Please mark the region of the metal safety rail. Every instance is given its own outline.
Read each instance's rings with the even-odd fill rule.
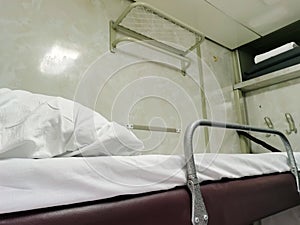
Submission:
[[[216,122],[203,120],[199,120],[190,124],[187,128],[185,132],[184,141],[184,151],[187,169],[187,186],[189,187],[192,197],[192,225],[204,225],[208,224],[209,217],[208,216],[201,192],[196,170],[193,152],[193,135],[196,128],[200,126],[221,128],[237,130],[238,131],[246,131],[278,135],[283,143],[288,157],[288,162],[291,172],[294,176],[296,181],[297,189],[298,193],[300,193],[299,182],[299,177],[297,165],[294,156],[292,148],[288,140],[285,135],[281,132],[276,130],[259,128],[254,127],[246,125]]]

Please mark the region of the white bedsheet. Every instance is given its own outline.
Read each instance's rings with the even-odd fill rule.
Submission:
[[[31,93],[27,91],[19,90],[11,90],[6,88],[0,89],[0,158],[49,158],[59,156],[75,156],[80,154],[84,156],[125,155],[138,155],[144,146],[142,141],[137,138],[131,131],[115,122],[110,122],[100,114],[76,102],[61,97],[49,96]]]
[[[133,194],[161,190],[166,190],[178,186],[184,185],[186,181],[184,164],[184,158],[180,156],[154,155],[148,155],[146,156],[108,156],[104,157],[76,158],[29,159],[10,159],[0,160],[0,213],[6,213],[81,202],[107,198],[120,195],[129,194]],[[234,178],[289,171],[287,163],[287,157],[285,153],[265,153],[263,154],[201,154],[195,156],[198,172],[198,176],[201,181],[206,180],[218,180],[225,177],[230,178]],[[296,154],[296,160],[300,163],[300,154]]]

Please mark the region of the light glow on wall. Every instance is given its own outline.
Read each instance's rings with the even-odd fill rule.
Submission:
[[[50,50],[46,53],[41,62],[40,67],[41,72],[49,74],[59,74],[63,72],[68,68],[69,68],[73,65],[74,65],[75,60],[79,57],[79,52],[75,50],[63,47],[60,45],[55,44]]]

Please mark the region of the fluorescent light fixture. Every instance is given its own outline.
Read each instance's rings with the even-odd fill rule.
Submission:
[[[75,61],[79,56],[79,52],[75,50],[67,48],[61,46],[56,44],[46,53],[41,62],[40,67],[41,72],[49,74],[59,74],[65,71],[65,70],[73,65]]]

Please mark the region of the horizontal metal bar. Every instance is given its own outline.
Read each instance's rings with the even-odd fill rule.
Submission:
[[[120,42],[122,42],[127,41],[136,43],[161,52],[168,55],[178,59],[181,60],[182,64],[182,68],[181,69],[184,74],[185,74],[186,70],[191,64],[191,59],[188,58],[174,53],[170,51],[167,51],[163,49],[147,43],[134,38],[128,37],[122,37],[117,39],[112,42],[112,48],[115,49]]]
[[[176,48],[154,39],[147,36],[139,33],[130,29],[120,25],[116,26],[114,24],[116,23],[112,22],[112,28],[121,33],[124,35],[126,35],[132,37],[141,41],[148,41],[153,45],[157,47],[181,56],[185,56],[187,53],[184,51]]]
[[[176,133],[180,133],[182,129],[176,128],[161,127],[155,126],[142,125],[132,124],[128,124],[125,126],[129,129],[141,130],[152,131],[167,132]]]

